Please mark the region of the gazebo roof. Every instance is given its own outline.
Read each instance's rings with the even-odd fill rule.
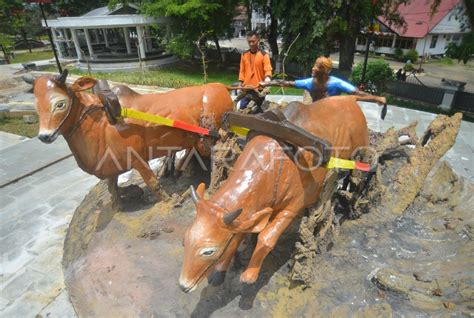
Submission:
[[[132,14],[138,14],[138,8],[136,5],[132,4],[125,4],[127,5],[118,4],[113,8],[111,9],[107,6],[102,7],[94,9],[83,15],[81,16],[84,17],[91,17],[115,15]]]
[[[112,28],[125,27],[140,26],[154,24],[165,24],[169,22],[169,19],[164,17],[160,18],[148,17],[137,13],[138,9],[135,5],[131,4],[125,5],[118,5],[111,10],[107,7],[101,7],[93,10],[79,17],[60,17],[56,19],[47,20],[49,26],[53,28],[69,28],[73,29],[94,28]],[[43,26],[45,26],[44,21],[42,21]]]

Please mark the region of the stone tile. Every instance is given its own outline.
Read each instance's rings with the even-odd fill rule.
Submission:
[[[31,289],[33,291],[45,297],[52,298],[56,298],[65,287],[64,282],[62,270],[60,268],[56,268],[55,270],[50,272],[34,282],[34,284]]]
[[[53,246],[59,246],[63,247],[64,241],[64,236],[54,232],[48,230],[47,235],[43,235],[38,237],[34,240],[29,242],[24,248],[30,253],[35,255],[39,255],[45,251],[49,248]]]
[[[39,313],[42,317],[55,318],[76,318],[77,316],[72,305],[69,300],[67,292],[64,289],[57,298],[53,300],[50,304]]]
[[[6,306],[11,302],[6,299],[0,296],[0,314],[1,316],[1,311],[5,309],[6,307]]]
[[[71,199],[66,199],[57,205],[50,211],[46,214],[45,215],[46,217],[54,219],[59,219],[57,218],[63,219],[65,215],[72,215],[79,204],[75,201]]]
[[[0,239],[0,254],[5,254],[12,251],[17,250],[21,250],[24,245],[35,237],[36,232],[33,228],[33,232],[25,230],[16,230],[9,233],[4,233],[8,235]],[[34,227],[34,225],[31,226]]]
[[[34,317],[54,299],[42,296],[40,296],[34,292],[28,291],[19,298],[13,303],[6,308],[5,310],[0,312],[0,317],[17,318],[21,318]]]
[[[14,197],[11,196],[6,194],[0,194],[1,195],[0,200],[0,206],[6,206],[13,202],[15,200]]]
[[[48,212],[49,208],[45,206],[39,207],[33,210],[27,211],[10,211],[10,214],[5,217],[0,225],[0,237],[4,237],[9,235],[13,231],[23,230],[27,230],[33,226],[34,227],[40,228],[44,225],[45,221],[38,221],[42,215]]]
[[[16,197],[20,196],[25,193],[29,192],[35,188],[32,185],[28,184],[23,184],[22,186],[9,193],[10,196]]]
[[[38,281],[45,276],[43,274],[33,270],[26,270],[21,273],[9,281],[2,289],[2,297],[10,301],[14,301],[17,299],[34,285],[35,281]]]
[[[28,265],[28,268],[32,269],[41,273],[46,274],[53,272],[58,273],[59,271],[62,275],[62,268],[61,263],[63,251],[62,249],[62,245],[58,245],[56,246],[52,246],[35,258],[35,260]]]
[[[25,250],[19,250],[9,254],[4,254],[2,258],[1,277],[0,283],[2,286],[14,276],[25,271],[25,266],[34,259],[35,255],[29,253]]]

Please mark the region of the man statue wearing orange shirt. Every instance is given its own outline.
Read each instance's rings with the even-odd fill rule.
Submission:
[[[249,49],[241,55],[240,65],[239,80],[242,86],[258,86],[261,81],[270,82],[272,75],[272,68],[269,55],[267,53],[260,49],[259,45],[260,41],[260,37],[256,31],[250,31],[247,35],[247,40],[249,47]],[[250,101],[246,96],[240,100],[240,109],[245,109]]]

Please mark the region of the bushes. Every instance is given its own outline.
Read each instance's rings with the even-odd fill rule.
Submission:
[[[404,62],[407,62],[409,59],[411,62],[412,63],[416,63],[416,60],[417,62],[419,56],[418,52],[414,49],[410,49],[405,53],[403,57],[404,57]]]
[[[395,48],[393,57],[397,60],[399,61],[403,61],[404,59],[403,50],[400,48]]]
[[[395,77],[393,72],[388,63],[382,60],[377,60],[375,61],[370,61],[367,65],[365,80],[367,82],[371,82],[376,85],[379,91],[380,92],[384,91],[385,87],[386,80],[393,80]],[[358,85],[361,84],[362,78],[363,64],[359,62],[353,69],[350,79],[352,82]]]

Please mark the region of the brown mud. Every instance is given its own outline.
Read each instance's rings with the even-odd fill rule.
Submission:
[[[75,213],[65,242],[64,267],[66,285],[75,308],[80,317],[255,317],[391,317],[472,316],[474,312],[474,211],[473,185],[454,173],[448,163],[437,161],[454,144],[461,117],[438,116],[421,139],[416,138],[413,125],[400,131],[390,130],[383,134],[372,134],[371,139],[382,159],[368,182],[363,174],[355,173],[341,181],[341,173],[333,172],[327,178],[327,186],[318,204],[311,209],[284,234],[276,248],[267,258],[258,281],[252,286],[240,285],[239,276],[244,268],[249,247],[236,257],[222,286],[210,287],[204,281],[194,293],[186,294],[179,290],[178,281],[183,252],[182,239],[186,228],[193,220],[194,207],[189,196],[188,186],[203,181],[209,184],[209,174],[196,168],[186,170],[179,179],[165,178],[162,183],[166,191],[175,194],[169,201],[156,203],[145,192],[145,197],[132,199],[118,211],[112,208],[106,184],[101,182],[89,193]],[[218,160],[213,165],[218,168],[213,175],[215,186],[226,176],[223,162]],[[135,175],[130,182],[139,182],[140,178]],[[228,158],[224,151],[219,158]],[[371,157],[366,153],[364,159]]]

